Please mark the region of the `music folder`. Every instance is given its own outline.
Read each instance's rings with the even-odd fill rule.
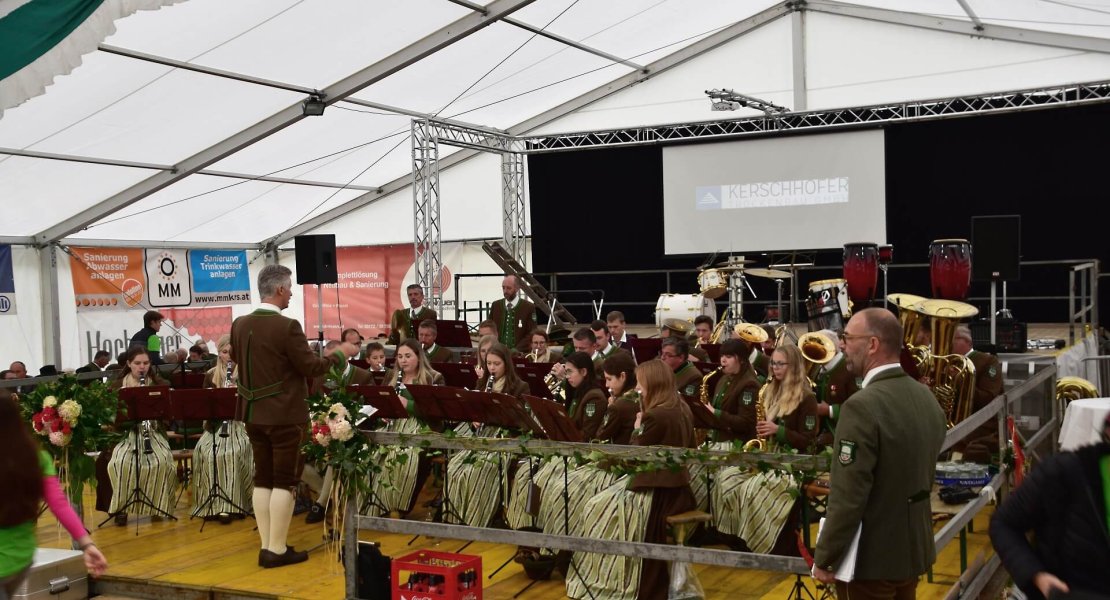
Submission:
[[[236,416],[237,394],[236,388],[226,387],[222,388],[190,389],[173,389],[170,393],[172,408],[178,414],[173,418],[185,420],[234,420]]]
[[[180,418],[174,414],[170,392],[171,388],[166,385],[141,387],[121,388],[118,393],[120,408],[126,409],[122,411],[117,409],[116,423],[147,420],[168,420]]]
[[[410,416],[392,386],[374,385],[349,385],[346,389],[349,394],[360,397],[365,405],[369,405],[375,409],[374,416],[385,418],[406,418]]]
[[[557,402],[534,396],[525,395],[523,398],[532,409],[532,413],[539,422],[549,439],[556,441],[577,442],[583,441],[581,432],[566,412],[565,408]]]
[[[662,338],[633,338],[629,340],[636,363],[646,362],[655,358],[660,354],[662,342]]]
[[[695,428],[702,429],[723,430],[727,430],[728,426],[718,418],[716,414],[697,398],[692,397],[680,394],[680,396],[688,405],[693,415],[694,423]]]
[[[522,400],[516,397],[511,395],[494,392],[490,394],[494,400],[498,401],[501,407],[504,418],[512,423],[509,428],[524,432],[529,432],[535,435],[543,435],[543,430],[529,412]]]
[[[443,375],[446,386],[469,389],[474,389],[477,385],[478,378],[473,365],[462,363],[438,363],[432,363],[432,368]]]

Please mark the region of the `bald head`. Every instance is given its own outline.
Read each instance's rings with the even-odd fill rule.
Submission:
[[[519,291],[519,283],[515,275],[508,275],[503,278],[502,286],[503,294],[506,300],[511,300],[515,299]]]
[[[880,308],[866,308],[855,315],[862,318],[867,329],[879,339],[879,354],[888,358],[892,357],[897,360],[901,352],[903,336],[903,330],[900,322],[890,311]]]

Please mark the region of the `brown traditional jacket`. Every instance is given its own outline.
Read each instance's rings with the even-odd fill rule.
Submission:
[[[374,385],[373,377],[369,371],[352,365],[348,383],[352,385]],[[325,389],[335,389],[335,383],[330,381],[329,373],[314,377],[309,386],[309,395],[318,393]]]
[[[751,367],[747,367],[742,372],[735,375],[722,375],[718,380],[709,400],[713,407],[715,415],[728,426],[728,430],[716,430],[713,435],[713,441],[752,440],[756,435],[756,404],[760,385],[755,372]]]
[[[636,416],[640,410],[640,399],[638,394],[633,390],[615,399],[608,407],[602,425],[595,434],[595,440],[603,442],[609,442],[620,445],[629,445],[634,428]]]
[[[506,345],[526,354],[530,349],[531,341],[531,333],[536,329],[535,318],[535,306],[525,298],[518,298],[514,303],[512,314],[506,315],[505,298],[496,301],[491,305],[489,318],[496,323],[499,334],[499,340]]]
[[[657,445],[685,448],[692,448],[696,446],[693,417],[689,407],[685,402],[680,401],[669,407],[654,407],[643,413],[641,420],[641,432],[633,437],[632,444],[644,446]],[[687,468],[683,467],[676,471],[664,469],[649,472],[639,473],[633,477],[628,489],[670,488],[689,486],[690,478]]]
[[[604,420],[607,410],[607,400],[600,388],[595,387],[589,390],[582,399],[574,403],[570,416],[582,433],[583,440],[591,440],[595,438],[597,432]]]
[[[411,307],[395,310],[391,316],[390,333],[386,343],[394,345],[405,339],[416,337],[416,333],[413,324],[411,314]],[[422,306],[417,312],[416,321],[433,320],[437,319],[437,314],[433,309]]]
[[[311,351],[300,323],[271,310],[257,309],[253,313],[239,317],[233,322],[231,334],[233,359],[239,369],[237,420],[260,425],[302,425],[308,422],[306,377],[314,377],[325,374],[329,369],[347,360],[341,351],[322,358]]]
[[[1003,381],[1000,362],[994,354],[974,350],[967,355],[975,367],[975,389],[973,407],[973,411],[977,411],[988,404],[1003,391]]]
[[[457,362],[454,357],[454,353],[448,348],[436,344],[432,352],[428,354],[428,348],[424,350],[428,358],[429,362],[436,363],[440,363]]]
[[[811,391],[806,391],[801,402],[789,415],[776,417],[780,429],[771,439],[780,445],[787,445],[803,453],[812,453],[814,449],[814,444],[818,431],[817,406],[816,396]]]
[[[676,383],[676,388],[679,394],[690,396],[696,396],[702,376],[701,372],[691,362],[687,361],[674,372]]]

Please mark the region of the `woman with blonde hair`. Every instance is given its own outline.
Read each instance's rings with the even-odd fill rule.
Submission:
[[[690,476],[686,467],[675,470],[665,468],[624,476],[586,503],[579,528],[571,535],[611,540],[665,543],[667,534],[666,517],[696,508],[696,501],[690,488]],[[567,595],[572,598],[604,598],[612,600],[665,600],[668,596],[670,575],[667,562],[619,556],[585,553],[574,560],[577,576],[567,577]],[[673,371],[659,359],[640,363],[635,372],[643,407],[630,443],[642,446],[659,445],[690,448],[696,445],[692,412],[688,406],[676,395]]]
[[[753,473],[746,467],[733,466],[722,469],[713,490],[714,525],[733,547],[759,553],[797,555],[793,523],[798,518],[794,511],[797,482],[790,477],[773,472]],[[770,364],[771,379],[760,389],[758,401],[764,414],[756,423],[756,435],[765,442],[765,451],[784,453],[813,453],[818,430],[816,397],[806,373],[807,364],[799,348],[791,343],[775,347]]]
[[[221,523],[228,524],[232,515],[241,516],[252,512],[254,466],[252,449],[243,421],[228,420],[224,421],[207,421],[193,453],[194,466],[192,480],[193,516],[209,517],[218,515]],[[217,363],[205,373],[204,388],[219,388],[236,387],[238,376],[237,366],[231,361],[231,339],[228,333],[217,340]],[[216,472],[223,497],[212,495],[213,482],[212,463],[214,453],[216,460]]]
[[[374,462],[382,468],[380,472],[371,474],[371,503],[384,512],[396,515],[410,512],[431,469],[431,463],[419,448],[397,446],[381,448]],[[411,394],[405,387],[409,385],[444,385],[443,375],[432,369],[417,339],[410,338],[403,341],[397,346],[394,367],[386,373],[384,384],[394,386],[410,418],[394,419],[384,427],[383,431],[409,434],[418,433],[421,428],[421,421]]]

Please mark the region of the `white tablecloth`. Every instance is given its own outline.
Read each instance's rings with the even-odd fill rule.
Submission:
[[[1059,438],[1061,450],[1068,451],[1099,441],[1103,421],[1110,410],[1110,398],[1097,398],[1075,400],[1068,404]]]

